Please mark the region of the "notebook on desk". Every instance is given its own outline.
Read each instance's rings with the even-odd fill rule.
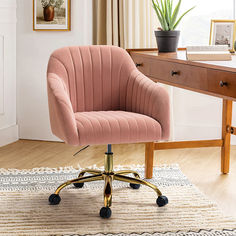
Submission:
[[[223,61],[232,60],[231,54],[228,49],[228,46],[226,45],[216,45],[212,46],[188,46],[186,49],[186,57],[188,60],[195,61]]]

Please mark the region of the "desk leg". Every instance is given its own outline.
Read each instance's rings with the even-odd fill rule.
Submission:
[[[231,127],[232,117],[232,101],[230,100],[223,99],[222,121],[222,135],[223,145],[221,149],[221,171],[224,175],[225,174],[229,173],[230,155],[230,146],[231,134],[229,131]]]
[[[154,142],[149,142],[151,143],[146,143],[145,146],[145,178],[150,179],[152,178],[153,174],[153,167],[154,151]]]

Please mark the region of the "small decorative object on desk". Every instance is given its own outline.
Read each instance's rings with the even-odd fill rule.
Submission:
[[[229,50],[233,53],[235,49],[234,45],[236,30],[236,21],[234,20],[213,20],[211,21],[210,40],[210,45],[227,45]]]
[[[205,61],[220,61],[231,60],[232,58],[227,45],[220,45],[216,46],[188,46],[186,49],[186,56],[188,60]]]
[[[160,30],[155,31],[155,34],[159,53],[160,52],[176,52],[178,44],[180,32],[181,31],[175,30],[178,25],[182,19],[184,15],[185,15],[195,7],[191,8],[185,12],[178,18],[177,19],[180,8],[181,2],[181,0],[179,0],[176,6],[174,8],[173,4],[173,0],[152,0],[153,7],[155,11],[159,21],[161,25],[161,28],[157,28]]]
[[[70,29],[70,0],[33,0],[33,28],[36,32],[38,30],[55,31],[69,31]]]

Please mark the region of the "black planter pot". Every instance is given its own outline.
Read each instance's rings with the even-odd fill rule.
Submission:
[[[176,52],[178,44],[179,39],[180,31],[155,31],[155,33],[158,49],[159,52]]]

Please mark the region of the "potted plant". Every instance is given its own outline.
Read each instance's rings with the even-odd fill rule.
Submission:
[[[64,0],[41,0],[41,3],[43,8],[44,20],[47,21],[53,21],[54,17],[54,8],[56,8],[60,9],[62,5],[64,2]]]
[[[181,31],[175,30],[178,25],[182,19],[184,15],[185,15],[195,7],[191,8],[185,12],[178,18],[179,11],[181,3],[181,0],[179,0],[176,6],[174,8],[173,4],[173,0],[152,0],[153,6],[154,9],[161,25],[161,28],[159,28],[155,32],[156,39],[159,52],[175,52],[177,49],[180,32]]]

